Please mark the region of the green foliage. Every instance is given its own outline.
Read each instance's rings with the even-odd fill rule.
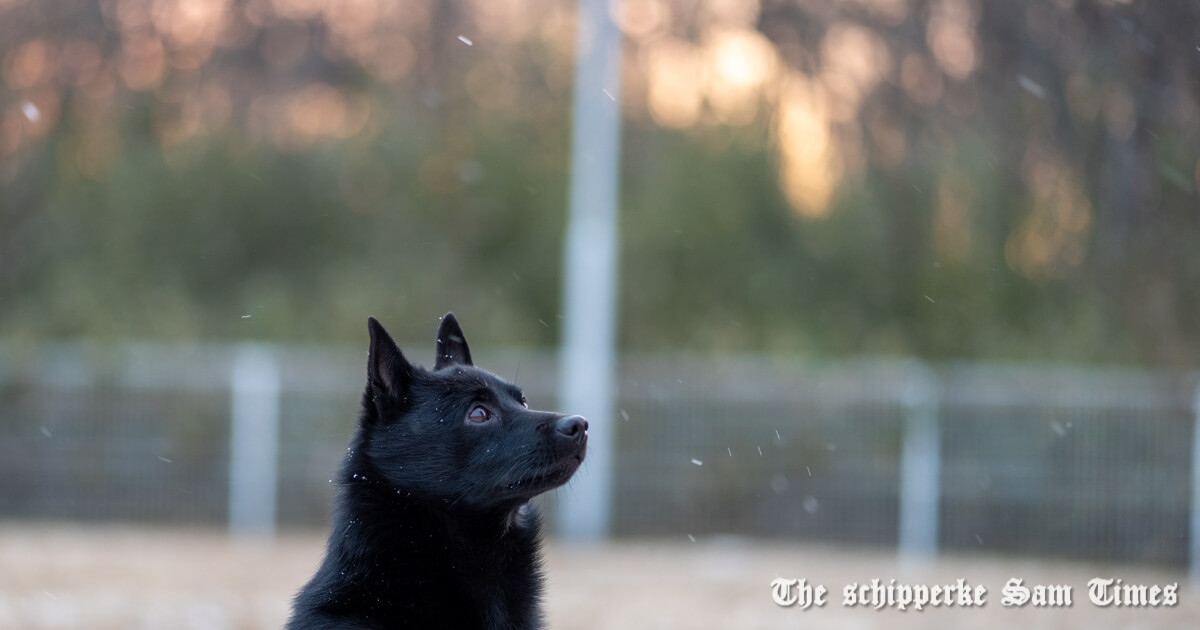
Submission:
[[[781,192],[775,115],[765,110],[741,127],[707,120],[685,130],[665,130],[632,107],[624,132],[621,209],[620,339],[625,348],[1146,362],[1188,367],[1200,362],[1200,280],[1195,73],[1183,73],[1175,33],[1194,32],[1196,13],[1156,6],[1127,11],[1083,4],[1053,14],[1076,35],[1027,41],[1021,25],[1044,8],[1028,2],[1027,15],[995,4],[979,8],[978,39],[984,65],[968,80],[943,79],[946,103],[917,105],[892,77],[864,98],[858,118],[840,128],[860,158],[845,171],[824,218],[803,218]],[[569,87],[550,41],[527,35],[494,64],[457,41],[458,4],[435,4],[431,31],[411,38],[417,50],[411,77],[389,83],[336,55],[303,57],[287,72],[272,66],[262,37],[214,57],[204,69],[176,72],[152,90],[117,90],[101,123],[84,124],[89,105],[79,91],[64,91],[53,130],[0,158],[0,332],[9,337],[258,338],[300,341],[361,340],[367,314],[378,316],[401,338],[424,338],[434,317],[454,309],[473,333],[496,344],[552,346],[560,338],[560,272],[568,171]],[[254,97],[320,80],[366,104],[371,116],[361,130],[280,143],[257,127]],[[229,121],[175,142],[165,139],[173,80],[192,90],[213,76],[230,85]],[[759,24],[794,70],[808,71],[796,47],[819,48],[815,21],[768,6]],[[0,55],[11,70],[24,42],[34,36],[65,39],[73,27],[21,6],[11,8]],[[907,46],[924,55],[924,39],[909,32],[927,13],[915,10],[897,27],[865,21],[900,58]],[[7,85],[0,96],[9,129],[38,93]],[[113,132],[118,144],[98,166],[79,157],[97,128]],[[895,131],[905,148],[887,159],[878,139],[881,124]],[[1086,227],[1055,237],[1071,207],[1084,208]],[[316,22],[302,26],[314,51],[329,45]],[[74,18],[94,31],[102,11],[88,9]],[[1048,259],[1037,259],[1041,237],[1060,239]],[[106,55],[116,36],[102,29]],[[1113,50],[1141,54],[1134,65]],[[1037,190],[1043,170],[1051,183]]]

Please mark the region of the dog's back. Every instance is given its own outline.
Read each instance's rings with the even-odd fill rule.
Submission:
[[[582,460],[586,449],[586,421],[580,417],[528,410],[519,389],[472,365],[469,350],[454,316],[447,314],[438,333],[437,360],[432,372],[409,364],[379,324],[370,319],[371,343],[362,415],[338,478],[341,487],[324,563],[297,597],[288,629],[485,628],[523,629],[540,627],[539,518],[530,498],[567,481]]]

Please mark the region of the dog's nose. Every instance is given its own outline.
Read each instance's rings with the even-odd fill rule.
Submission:
[[[561,417],[557,422],[556,428],[559,434],[570,439],[579,440],[585,435],[588,428],[587,420],[584,417],[577,415]]]

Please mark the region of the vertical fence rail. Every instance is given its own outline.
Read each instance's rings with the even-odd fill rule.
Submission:
[[[276,524],[276,502],[278,478],[279,417],[280,411],[281,378],[277,358],[263,346],[247,345],[236,349],[230,374],[231,412],[229,478],[229,530],[234,537],[257,536],[273,536]]]
[[[1196,581],[1200,581],[1200,382],[1198,382],[1194,394],[1192,407],[1193,419],[1193,445],[1192,452],[1190,524],[1189,555],[1189,569],[1191,578]]]
[[[611,518],[611,493],[615,444],[613,414],[618,241],[617,205],[620,123],[620,32],[610,15],[608,0],[580,0],[572,139],[570,209],[564,251],[564,330],[561,369],[561,403],[564,411],[586,415],[590,424],[587,460],[562,496],[558,512],[559,529],[564,538],[593,539],[607,536]]]
[[[900,461],[898,544],[900,557],[907,562],[918,562],[933,556],[937,550],[941,466],[939,412],[939,389],[933,373],[923,365],[914,363],[909,380],[902,393],[903,421]]]

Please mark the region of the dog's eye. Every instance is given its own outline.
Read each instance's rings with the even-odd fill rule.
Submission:
[[[527,401],[525,397],[523,395],[520,399],[520,403],[521,403],[523,407],[528,408],[529,406]]]
[[[484,423],[491,419],[491,415],[486,408],[479,406],[475,406],[468,414],[468,420],[475,423]]]

